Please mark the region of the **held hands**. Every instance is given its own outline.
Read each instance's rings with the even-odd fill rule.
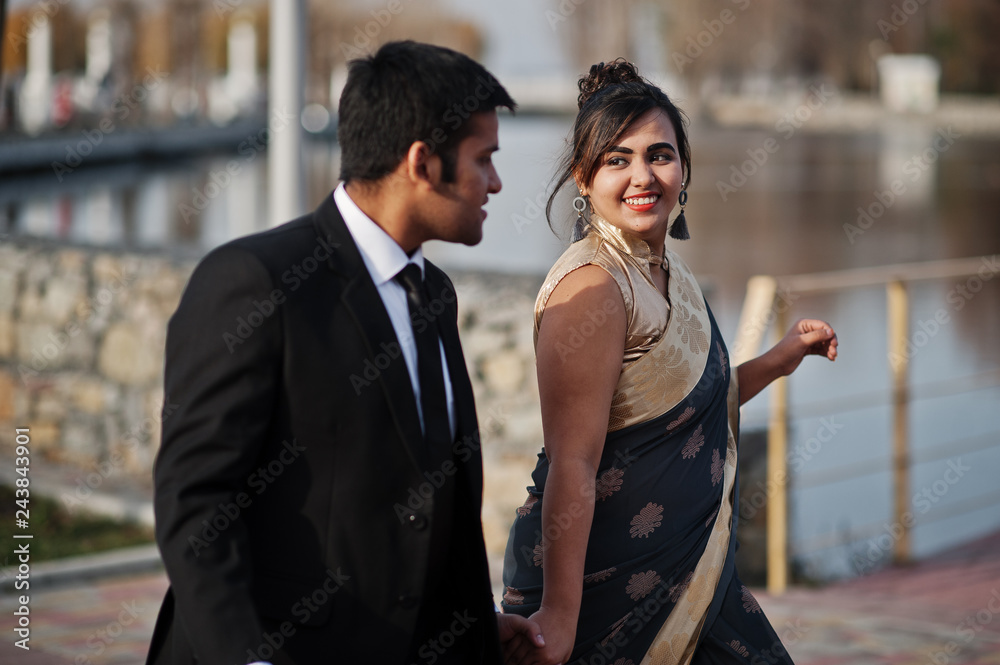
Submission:
[[[524,658],[528,658],[527,662],[535,662],[529,659],[536,655],[546,644],[540,627],[534,620],[514,614],[497,613],[499,636],[504,657],[504,663],[519,663]]]
[[[504,640],[502,626],[501,629],[501,641],[504,647],[505,665],[560,665],[568,661],[573,649],[576,629],[575,620],[570,623],[561,619],[554,613],[544,607],[525,620],[545,635],[545,639],[531,642],[524,640],[519,644],[509,646]]]

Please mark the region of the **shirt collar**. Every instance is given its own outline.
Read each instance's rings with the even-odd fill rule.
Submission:
[[[346,191],[345,185],[342,181],[333,193],[333,198],[350,233],[358,247],[366,267],[376,285],[380,286],[391,280],[409,263],[414,263],[421,269],[421,276],[424,272],[424,259],[421,248],[417,249],[412,256],[408,256],[393,238],[359,208]]]
[[[637,236],[625,231],[604,219],[592,211],[590,217],[589,227],[597,233],[606,241],[620,251],[635,258],[640,266],[649,272],[652,265],[667,267],[665,256],[665,245],[660,251],[659,255],[653,253],[648,243]]]

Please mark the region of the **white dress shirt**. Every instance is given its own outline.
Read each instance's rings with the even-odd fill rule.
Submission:
[[[417,350],[408,308],[406,290],[394,278],[408,262],[416,264],[424,275],[424,259],[420,247],[409,257],[397,243],[356,205],[346,191],[344,183],[340,183],[333,194],[334,200],[360,252],[366,267],[376,286],[391,320],[396,336],[399,341],[409,374],[418,409],[422,428],[424,427],[417,365]],[[445,388],[451,433],[454,438],[456,428],[453,392],[444,351],[443,341],[439,340]]]

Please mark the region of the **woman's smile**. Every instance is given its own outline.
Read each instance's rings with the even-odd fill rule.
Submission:
[[[629,197],[624,199],[625,204],[630,208],[638,212],[645,212],[651,210],[660,198],[659,194],[650,193]]]

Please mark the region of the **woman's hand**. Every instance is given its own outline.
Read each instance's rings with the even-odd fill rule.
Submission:
[[[528,645],[522,644],[511,652],[505,654],[505,665],[560,665],[567,662],[571,656],[574,644],[576,628],[576,620],[543,607],[532,615],[529,619],[537,624],[545,637],[543,646],[539,648],[532,648]]]
[[[836,334],[828,324],[822,320],[808,319],[801,319],[795,323],[781,340],[768,352],[779,376],[786,376],[791,374],[799,365],[806,355],[818,355],[825,356],[831,361],[836,360],[838,342]]]
[[[827,357],[831,361],[835,360],[838,354],[838,342],[836,334],[828,323],[814,319],[799,319],[777,344],[764,354],[739,366],[738,371],[740,398],[741,405],[765,388],[775,379],[791,374],[799,365],[806,355],[818,355]]]

